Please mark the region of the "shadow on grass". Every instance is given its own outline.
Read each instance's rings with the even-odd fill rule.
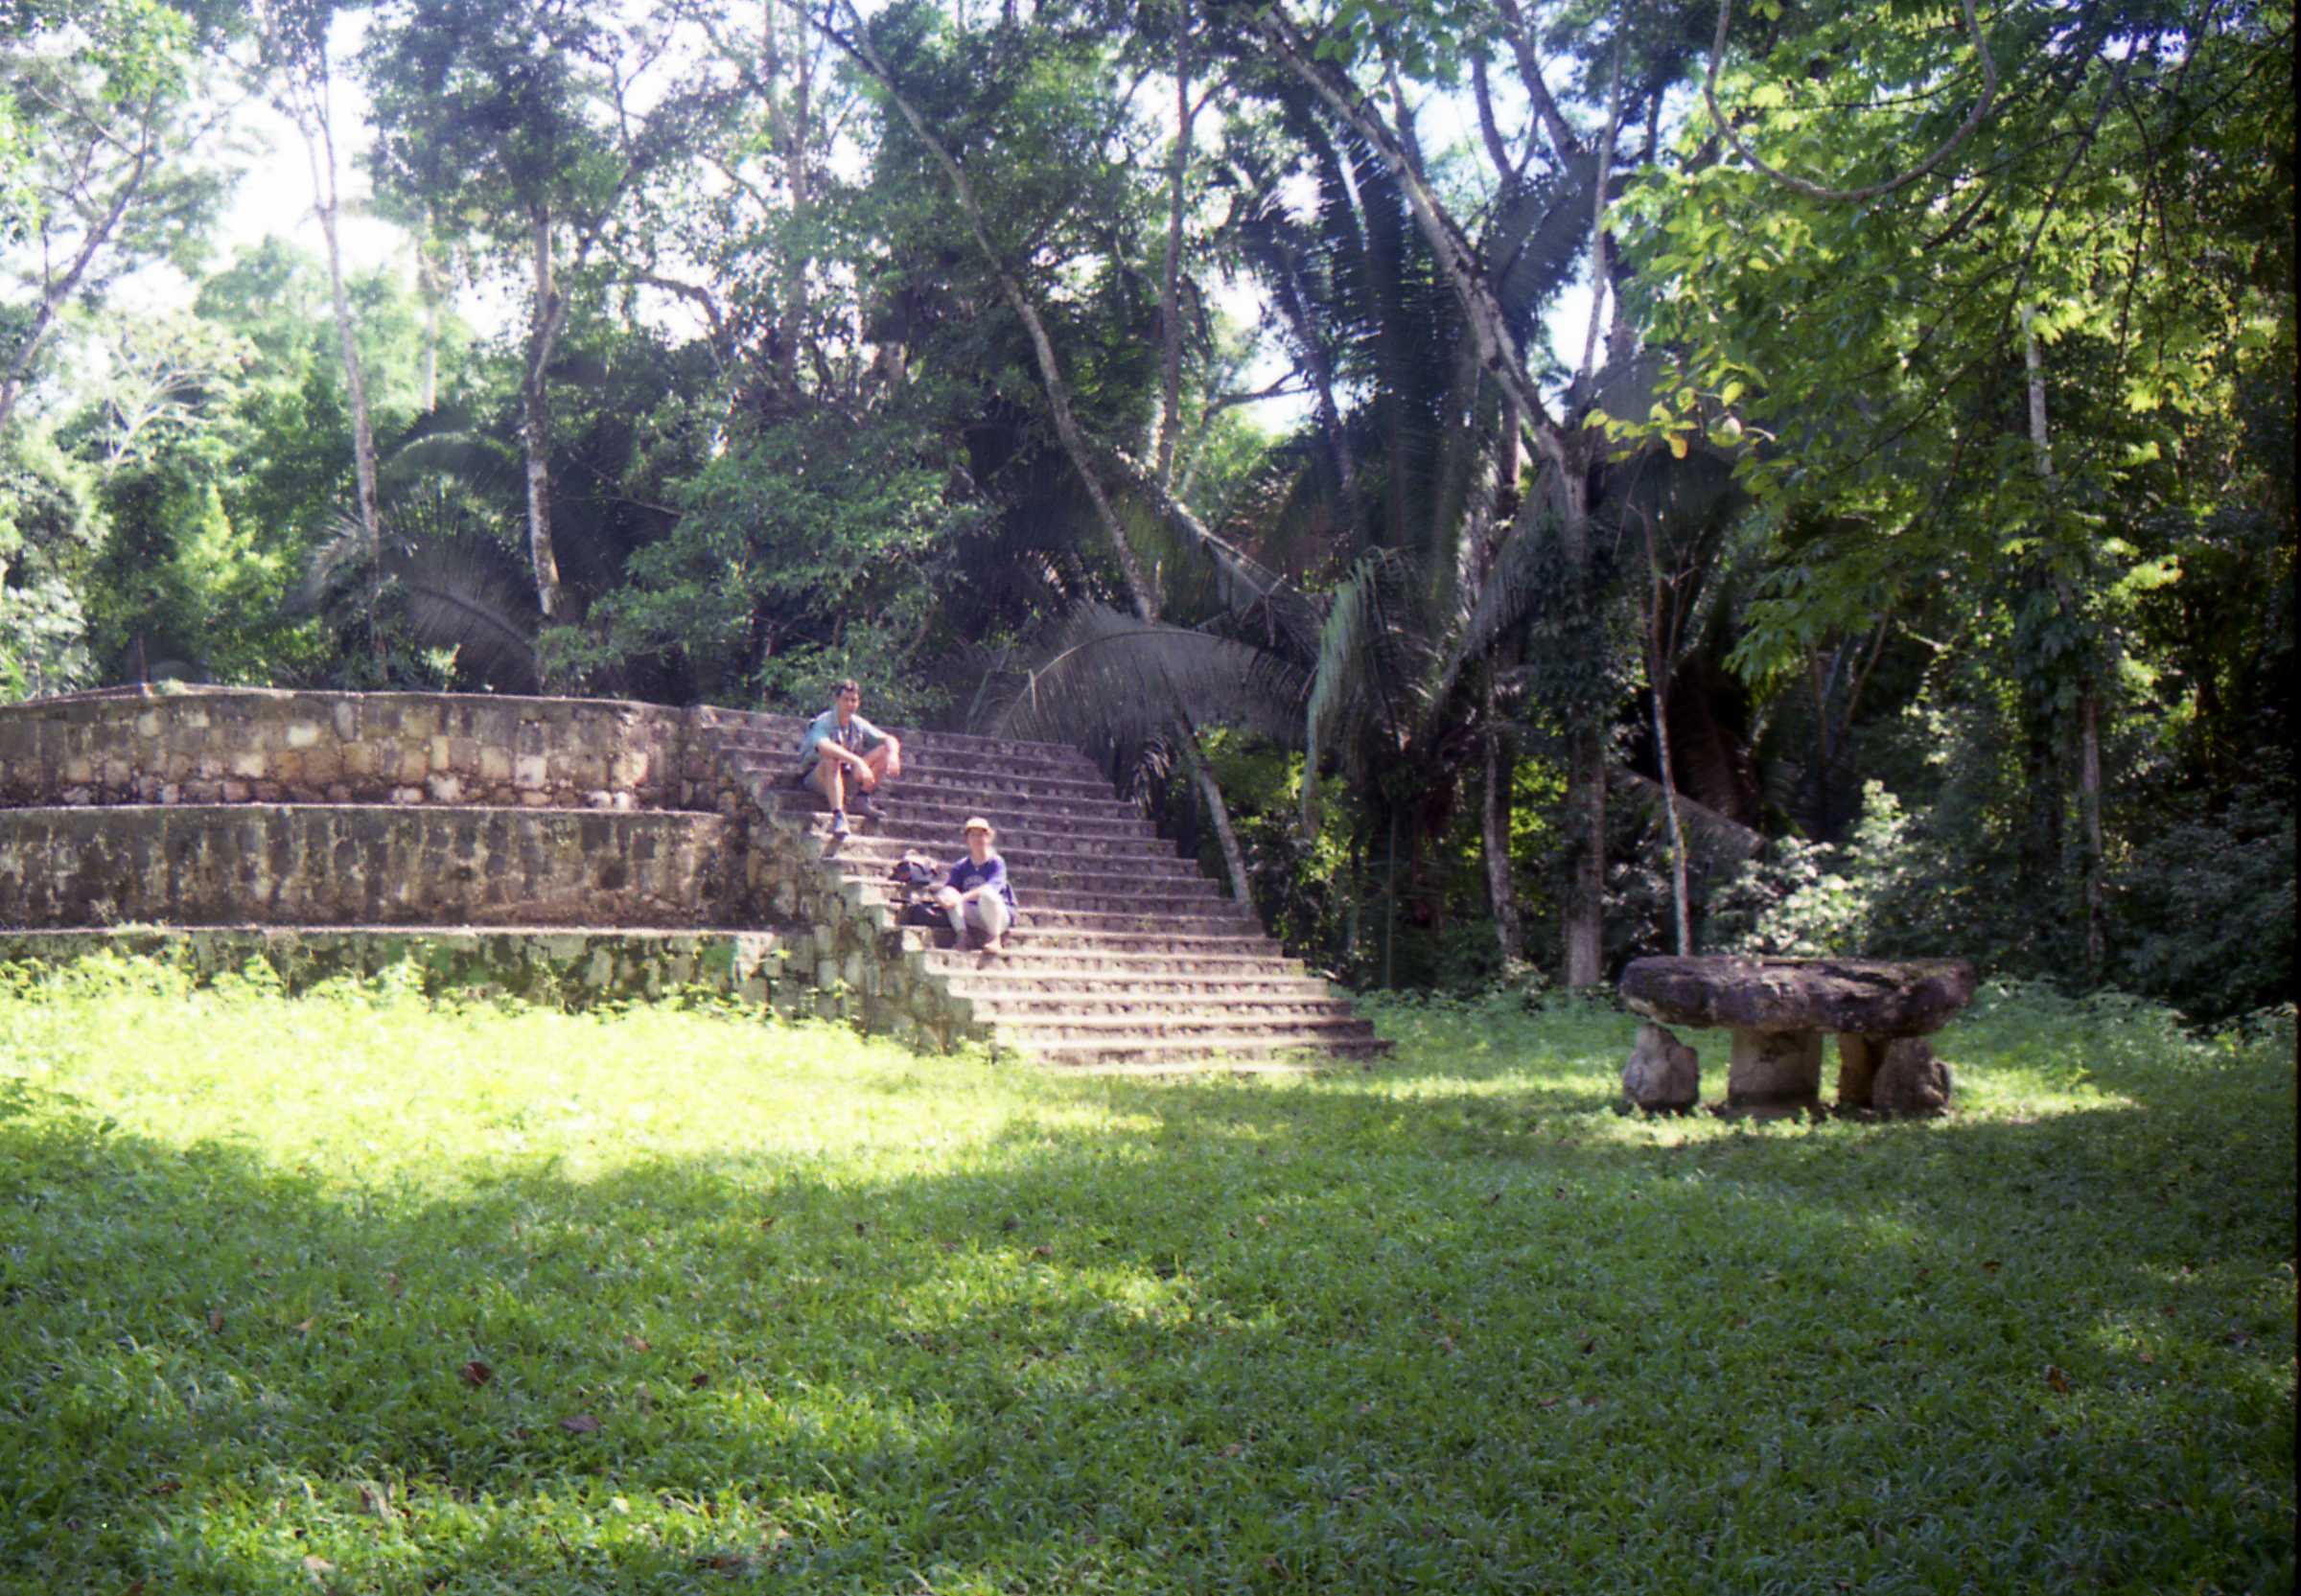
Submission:
[[[2290,1586],[2292,1168],[2259,1165],[2244,1135],[2197,1145],[2138,1110],[2094,1110],[2031,1125],[1853,1126],[1669,1144],[1611,1138],[1573,1091],[1423,1095],[1109,1082],[1068,1087],[1115,1110],[1117,1129],[1020,1128],[913,1179],[855,1180],[825,1159],[779,1156],[653,1164],[581,1182],[546,1166],[476,1167],[461,1195],[340,1191],[225,1145],[182,1148],[121,1133],[19,1084],[0,1101],[0,1364],[6,1390],[0,1574],[24,1589],[353,1590],[828,1589],[1548,1588]]]

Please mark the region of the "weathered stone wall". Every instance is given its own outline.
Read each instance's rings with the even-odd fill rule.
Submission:
[[[387,931],[258,927],[179,928],[166,929],[0,931],[0,961],[60,963],[109,957],[146,959],[174,967],[197,983],[244,975],[258,961],[291,992],[336,978],[370,978],[394,970],[427,994],[506,995],[569,1007],[702,992],[777,1007],[784,1013],[813,1012],[815,993],[793,970],[786,937],[778,932],[428,929],[421,936]]]
[[[0,706],[0,807],[268,802],[427,804],[631,809],[718,809],[717,774],[706,752],[692,745],[689,711],[630,702],[405,693],[314,693],[235,688],[174,688],[151,693],[106,693]]]
[[[0,958],[66,958],[87,948],[166,948],[205,975],[261,957],[291,981],[415,959],[432,976],[453,965],[454,982],[577,1002],[700,983],[938,1048],[988,1034],[925,968],[923,937],[826,869],[802,819],[760,803],[759,775],[724,757],[714,731],[732,725],[790,737],[795,723],[735,711],[575,700],[170,687],[0,706]],[[686,950],[639,928],[775,926],[763,950],[738,943],[723,982],[710,932]],[[395,939],[381,927],[467,927]]]
[[[722,816],[689,813],[322,805],[241,804],[27,809],[0,816],[0,926],[62,927],[148,922],[181,924],[352,924],[670,926],[756,924],[758,914]]]

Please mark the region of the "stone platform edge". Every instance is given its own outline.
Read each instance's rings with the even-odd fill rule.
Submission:
[[[35,931],[0,928],[0,963],[60,967],[105,958],[152,960],[203,985],[261,964],[286,991],[300,992],[335,979],[369,980],[398,969],[426,995],[503,996],[576,1011],[603,1005],[700,993],[770,1008],[784,1018],[859,1019],[859,996],[836,973],[813,931],[802,928],[639,930],[590,927],[131,926]],[[914,1046],[946,1049],[982,1037],[965,999],[946,996],[917,962],[898,963],[872,1007],[880,1023],[870,1028]]]

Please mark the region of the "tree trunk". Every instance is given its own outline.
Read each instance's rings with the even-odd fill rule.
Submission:
[[[325,62],[320,63],[320,80],[312,85],[307,123],[299,116],[314,194],[314,209],[320,224],[327,260],[333,312],[343,364],[352,423],[358,511],[366,544],[371,573],[369,632],[373,656],[380,663],[386,650],[378,621],[383,593],[382,539],[377,456],[363,369],[343,278],[337,223],[339,209]]]
[[[1568,875],[1562,916],[1564,983],[1570,987],[1596,985],[1603,978],[1604,875],[1606,841],[1606,734],[1603,726],[1568,728],[1565,807]],[[1589,492],[1586,473],[1569,449],[1569,461],[1559,470],[1563,507],[1559,535],[1569,570],[1578,574],[1588,569]]]
[[[2085,850],[2084,897],[2088,979],[2096,983],[2102,978],[2106,957],[2105,854],[2102,821],[2102,786],[2100,738],[2100,677],[2090,658],[2080,665],[2078,728],[2080,821]],[[2025,350],[2031,436],[2038,475],[2050,483],[2054,477],[2040,348],[2034,328],[2034,308],[2025,306],[2021,312]],[[2076,620],[2080,604],[2068,580],[2056,576],[2060,605]]]
[[[1180,308],[1180,264],[1185,214],[1186,185],[1193,127],[1193,111],[1190,95],[1190,10],[1185,0],[1178,25],[1175,78],[1177,127],[1169,167],[1169,211],[1161,277],[1162,405],[1154,457],[1155,477],[1161,484],[1173,484],[1176,444],[1180,429],[1182,331]]]
[[[523,382],[523,424],[530,556],[540,610],[547,622],[564,619],[564,598],[552,537],[551,494],[548,466],[549,416],[546,373],[560,318],[560,307],[552,276],[551,222],[547,213],[538,213],[533,226],[534,299]]]
[[[1657,759],[1663,794],[1665,814],[1670,839],[1672,868],[1672,893],[1676,953],[1685,958],[1693,953],[1690,926],[1689,888],[1685,840],[1680,813],[1666,719],[1663,682],[1650,679],[1650,696],[1657,745]]]
[[[778,385],[786,396],[798,395],[800,348],[805,336],[807,259],[796,244],[812,197],[807,153],[810,132],[813,53],[808,46],[803,0],[793,0],[794,25],[793,99],[787,113],[779,97],[782,68],[781,34],[777,0],[765,0],[763,11],[763,68],[771,137],[782,164],[788,204],[775,366]]]
[[[2106,951],[2105,859],[2102,811],[2102,775],[2099,724],[2100,696],[2092,681],[2087,682],[2079,704],[2080,748],[2080,768],[2081,817],[2087,859],[2085,886],[2086,939],[2089,980],[2098,983],[2104,977]]]
[[[28,385],[35,359],[63,305],[69,300],[98,251],[112,234],[147,175],[154,150],[150,125],[158,89],[146,101],[144,134],[128,173],[114,194],[103,219],[92,226],[61,274],[46,283],[37,309],[4,374],[0,374],[0,433],[4,433],[14,408]]]
[[[1253,902],[1246,865],[1223,796],[1199,745],[1196,729],[1186,728],[1182,747],[1194,781],[1205,802],[1229,880],[1232,895],[1239,903],[1251,907]]]
[[[1499,950],[1505,972],[1523,962],[1523,937],[1512,876],[1511,827],[1515,762],[1496,722],[1493,686],[1490,680],[1485,688],[1484,791],[1482,809],[1482,852],[1490,906],[1495,923]]]
[[[441,307],[444,287],[431,255],[430,238],[419,234],[416,257],[417,283],[423,309],[423,336],[421,369],[421,408],[426,415],[437,412],[438,364],[442,319]]]

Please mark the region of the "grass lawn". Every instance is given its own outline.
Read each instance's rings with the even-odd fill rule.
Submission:
[[[188,993],[163,971],[113,964],[51,978],[0,971],[0,1588],[12,1591],[2279,1591],[2294,1588],[2295,1076],[2291,1023],[2199,1042],[2143,1006],[1993,991],[1940,1041],[1959,1071],[1960,1111],[1940,1123],[1649,1122],[1613,1108],[1632,1022],[1596,1006],[1381,1009],[1399,1056],[1373,1074],[1164,1083],[1071,1077],[908,1052],[840,1030],[668,1008],[593,1016],[432,1005],[385,985],[287,999],[254,984]],[[1723,1035],[1708,1034],[1708,1086],[1723,1091]]]

